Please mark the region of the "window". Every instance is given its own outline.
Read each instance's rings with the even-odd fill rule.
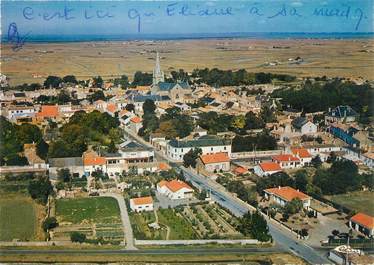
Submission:
[[[226,146],[224,146],[224,150],[226,150]]]
[[[213,147],[211,147],[211,151],[213,151]]]

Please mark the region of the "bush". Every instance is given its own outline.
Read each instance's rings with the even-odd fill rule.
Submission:
[[[78,232],[73,232],[70,234],[70,238],[72,242],[75,242],[82,243],[86,241],[86,235]]]
[[[46,231],[50,229],[54,228],[58,226],[57,219],[54,217],[49,217],[47,218],[43,221],[42,226],[43,230]]]

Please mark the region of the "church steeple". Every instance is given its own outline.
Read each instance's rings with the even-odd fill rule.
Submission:
[[[157,51],[156,58],[156,62],[155,67],[153,71],[153,85],[157,85],[160,82],[164,82],[164,74],[162,70],[161,72],[160,61],[159,54]]]

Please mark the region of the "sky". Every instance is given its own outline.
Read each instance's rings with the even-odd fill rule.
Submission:
[[[16,25],[16,30],[19,35],[85,35],[148,34],[172,34],[250,32],[373,32],[373,18],[374,0],[358,0],[354,1],[336,0],[286,0],[210,1],[98,1],[6,1],[1,1],[2,12],[1,21],[2,36],[7,35],[9,29],[14,35]]]

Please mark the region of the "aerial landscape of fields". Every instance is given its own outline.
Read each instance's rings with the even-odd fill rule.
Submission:
[[[267,72],[293,74],[301,77],[305,76],[352,77],[370,78],[374,64],[371,55],[374,51],[374,43],[372,39],[350,39],[346,40],[304,39],[263,40],[259,39],[208,39],[204,40],[137,41],[119,41],[56,43],[26,43],[19,51],[13,51],[9,45],[5,44],[2,48],[2,72],[10,78],[10,83],[14,85],[25,83],[41,82],[49,75],[63,76],[73,74],[80,79],[87,79],[91,77],[101,75],[105,80],[125,74],[131,77],[138,70],[151,72],[154,65],[153,61],[156,51],[160,52],[163,69],[167,73],[173,70],[183,69],[190,71],[196,68],[214,68],[236,70],[243,68],[250,72]],[[302,58],[302,62],[296,63],[288,59]]]

